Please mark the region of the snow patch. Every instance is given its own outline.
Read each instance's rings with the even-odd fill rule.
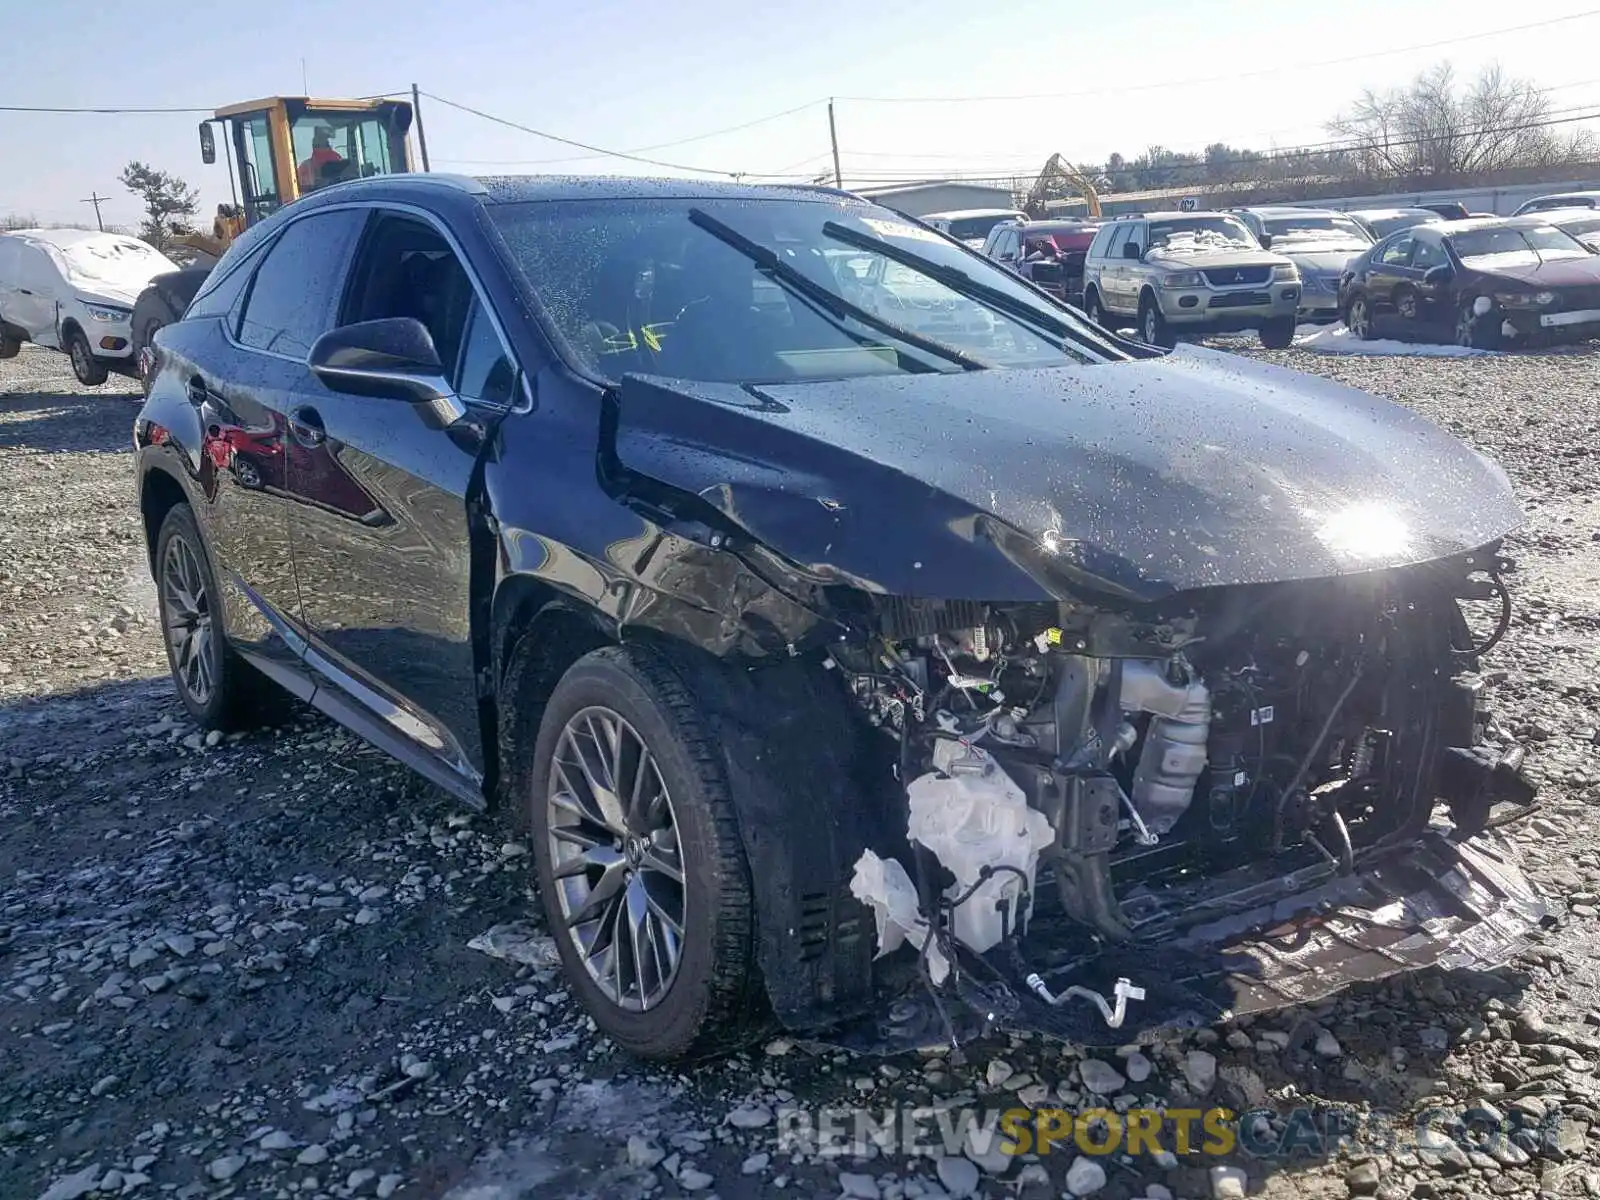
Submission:
[[[1343,324],[1326,326],[1301,326],[1300,330],[1312,330],[1296,337],[1293,344],[1295,348],[1319,353],[1373,356],[1456,357],[1477,357],[1494,355],[1494,351],[1481,350],[1449,344],[1413,343],[1389,339],[1360,340]]]

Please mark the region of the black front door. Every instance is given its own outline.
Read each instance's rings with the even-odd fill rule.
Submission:
[[[307,661],[317,672],[461,776],[478,779],[484,767],[470,613],[471,551],[466,501],[478,463],[470,442],[429,426],[404,402],[323,392],[291,413],[290,487],[299,502],[292,533],[304,617],[312,642]],[[512,362],[451,245],[435,226],[415,216],[383,212],[376,216],[358,253],[339,324],[388,317],[415,317],[429,329],[445,369],[465,400],[509,401],[513,381]]]

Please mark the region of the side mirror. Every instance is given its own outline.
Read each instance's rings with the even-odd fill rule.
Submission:
[[[1454,277],[1453,269],[1447,265],[1438,265],[1424,272],[1423,283],[1429,286],[1441,286],[1446,285],[1452,281]]]
[[[1142,247],[1137,243],[1130,242],[1124,243],[1122,254],[1123,258],[1128,260],[1139,261],[1142,257]]]
[[[214,132],[210,121],[204,121],[198,124],[202,163],[212,166],[216,161],[216,149]]]
[[[451,387],[428,329],[414,318],[386,318],[344,326],[322,335],[312,347],[307,365],[330,390],[347,394],[405,401],[416,407],[426,423],[435,428],[445,429],[467,415],[467,409]]]
[[[1260,244],[1263,249],[1270,249],[1273,241],[1273,236],[1269,233],[1263,232],[1258,238]]]

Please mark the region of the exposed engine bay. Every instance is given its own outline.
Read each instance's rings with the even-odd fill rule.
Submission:
[[[895,742],[906,799],[906,850],[896,857],[862,854],[850,890],[873,911],[880,957],[905,945],[952,1041],[957,1035],[942,994],[991,1011],[1004,1004],[1086,1002],[1114,1030],[1146,996],[1138,948],[1155,941],[1170,946],[1259,906],[1275,881],[1352,880],[1363,853],[1423,834],[1442,799],[1458,833],[1482,830],[1499,801],[1524,811],[1533,794],[1518,774],[1519,757],[1482,749],[1475,655],[1503,634],[1510,604],[1483,645],[1473,646],[1458,600],[1506,600],[1498,573],[1475,574],[1471,560],[1341,579],[1188,592],[1160,605],[1116,611],[1068,602],[1003,605],[872,598],[874,634],[839,642],[828,658],[866,719]],[[1135,963],[1097,988],[1082,986],[1086,963]]]

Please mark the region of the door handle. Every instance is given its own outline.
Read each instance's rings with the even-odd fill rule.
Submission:
[[[186,389],[187,397],[191,403],[197,406],[205,406],[209,400],[209,392],[203,380],[199,376],[189,378]]]
[[[322,419],[316,409],[309,406],[302,406],[292,411],[288,418],[289,431],[296,442],[307,448],[316,448],[324,443],[327,435]]]

